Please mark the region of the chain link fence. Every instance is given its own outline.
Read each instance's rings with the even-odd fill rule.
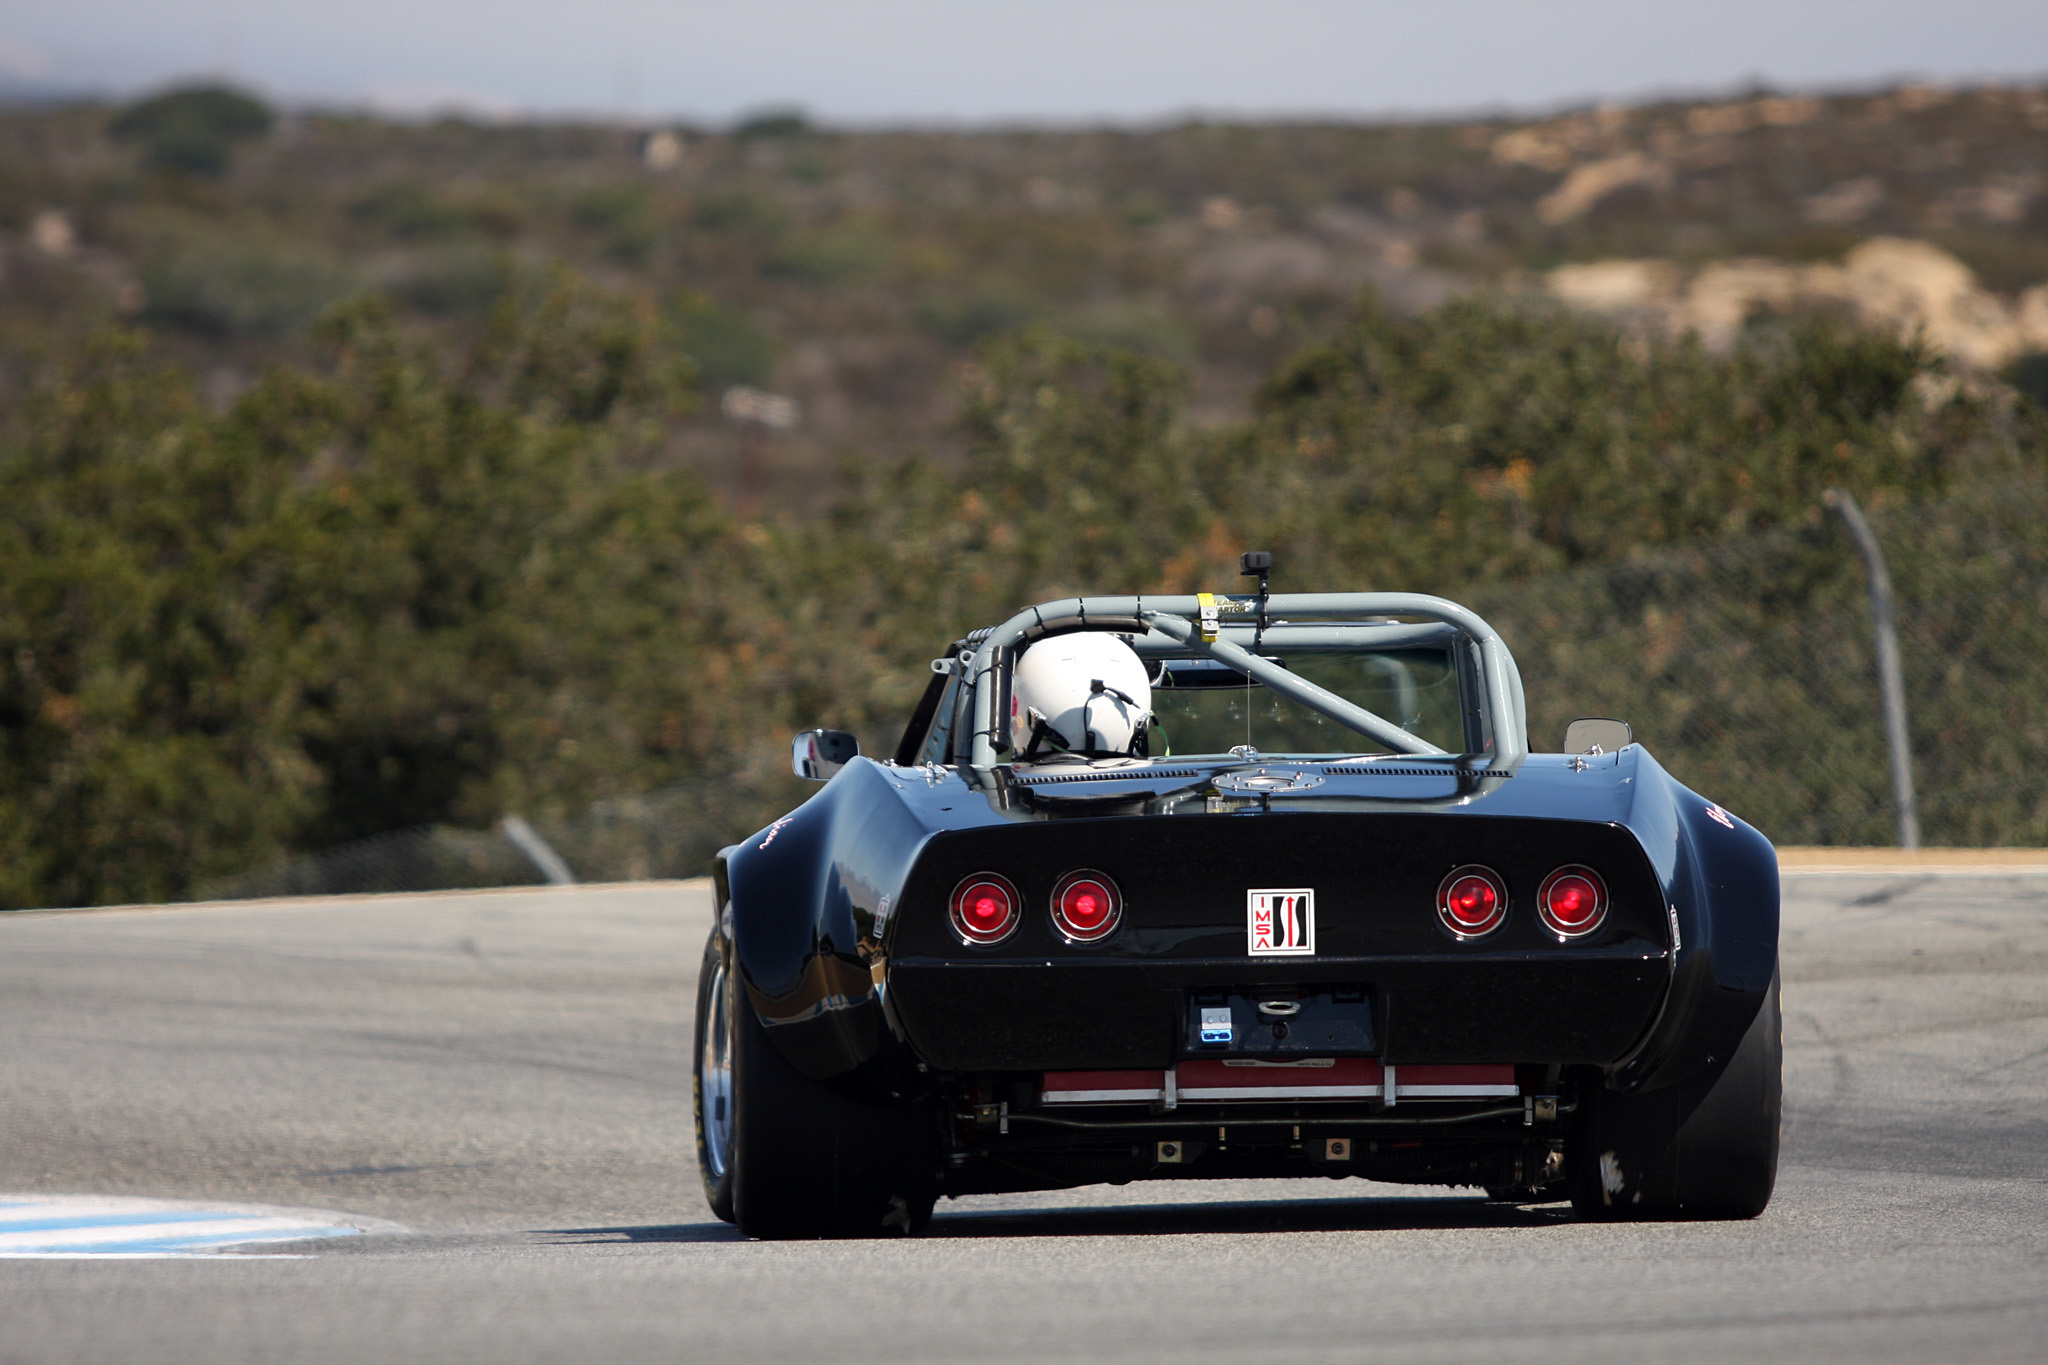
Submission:
[[[1887,845],[1896,838],[1866,575],[1850,536],[1837,517],[1820,509],[1802,525],[1704,548],[1474,592],[1467,597],[1506,637],[1524,673],[1534,748],[1554,747],[1575,715],[1619,716],[1676,777],[1737,812],[1782,844]],[[1892,576],[1923,842],[1933,846],[2043,846],[2048,840],[2048,546],[2048,486],[2030,481],[1920,505],[1867,508]]]

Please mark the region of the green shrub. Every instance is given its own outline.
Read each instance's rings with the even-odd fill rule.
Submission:
[[[624,183],[591,189],[578,196],[572,204],[572,214],[578,225],[602,235],[604,251],[612,259],[631,262],[643,259],[659,238],[660,219],[654,201],[647,188],[638,184]]]
[[[428,187],[415,183],[401,182],[382,187],[353,201],[348,210],[352,218],[406,241],[436,240],[461,235],[471,227],[469,219]]]
[[[505,251],[483,246],[452,245],[423,252],[406,259],[386,280],[385,287],[392,296],[426,316],[437,318],[480,318],[488,314],[505,292],[514,274],[514,265]]]
[[[1097,306],[1081,310],[1065,321],[1065,328],[1076,336],[1108,346],[1124,348],[1190,367],[1197,359],[1197,345],[1190,329],[1156,304],[1136,301]]]
[[[1018,330],[1042,317],[1044,307],[1030,299],[1021,289],[996,287],[980,289],[963,297],[945,296],[930,297],[920,302],[916,311],[919,321],[936,336],[954,346],[970,346],[987,338]]]
[[[267,136],[275,119],[268,106],[246,93],[219,85],[199,85],[172,90],[122,108],[108,123],[108,133],[118,140],[139,143],[147,168],[203,176],[222,176],[230,167],[235,143]]]
[[[2021,354],[2007,367],[2006,378],[2016,391],[2042,409],[2048,409],[2048,352],[2034,351]]]
[[[301,333],[327,306],[354,290],[357,284],[349,270],[328,258],[219,242],[177,247],[145,263],[139,275],[145,298],[144,320],[168,329],[216,339],[273,338]]]
[[[1823,325],[1771,329],[1725,357],[1688,344],[1644,345],[1572,316],[1481,298],[1405,320],[1366,304],[1340,331],[1277,368],[1249,424],[1191,428],[1182,368],[1130,350],[1038,329],[988,340],[960,377],[962,464],[857,464],[824,518],[734,526],[665,442],[700,381],[689,351],[738,380],[752,344],[738,314],[700,298],[663,311],[556,276],[515,279],[474,342],[444,355],[414,342],[375,302],[350,303],[322,324],[323,364],[275,371],[221,415],[128,337],[46,377],[0,422],[0,884],[0,904],[159,898],[299,852],[417,824],[483,824],[507,809],[565,823],[593,801],[668,790],[699,827],[661,851],[658,815],[614,830],[619,867],[661,867],[761,824],[789,794],[760,761],[792,728],[826,722],[886,750],[944,640],[1036,600],[1076,593],[1229,588],[1240,549],[1273,549],[1280,589],[1417,588],[1470,599],[1501,626],[1525,664],[1538,743],[1579,711],[1621,711],[1671,769],[1784,839],[1877,840],[1887,825],[1859,564],[1818,504],[1825,487],[1854,489],[1893,553],[1929,835],[1973,843],[2048,838],[2048,809],[2031,777],[2048,759],[2048,722],[2034,686],[2048,613],[2048,415],[1948,384],[1923,350]]]
[[[761,385],[769,381],[776,359],[776,343],[748,314],[703,294],[691,292],[680,297],[672,311],[681,347],[695,363],[705,392],[717,393],[734,384]]]
[[[1745,622],[1774,621],[1773,630],[1859,631],[1860,567],[1822,522],[1821,492],[1844,485],[1871,507],[1961,506],[1964,493],[2037,516],[2048,454],[2042,419],[1960,392],[1938,403],[1940,365],[1921,349],[1823,324],[1794,328],[1722,357],[1689,343],[1643,346],[1594,321],[1483,298],[1403,320],[1368,304],[1328,342],[1302,350],[1274,372],[1252,425],[1191,432],[1179,418],[1184,381],[1174,365],[1043,332],[986,345],[964,396],[967,466],[955,477],[920,463],[863,475],[831,524],[789,548],[780,611],[799,613],[814,582],[842,584],[813,680],[795,686],[848,723],[884,725],[910,703],[918,680],[897,665],[952,633],[995,622],[1022,603],[1082,591],[1181,591],[1230,586],[1240,549],[1272,548],[1285,589],[1407,589],[1473,596],[1503,612],[1542,683],[1543,728],[1592,695],[1589,679],[1655,681],[1655,706],[1628,692],[1655,747],[1674,767],[1755,795],[1755,771],[1733,780],[1725,758],[1753,738],[1773,753],[1820,732],[1800,716],[1848,717],[1828,733],[1857,755],[1857,779],[1830,784],[1825,762],[1797,769],[1799,790],[1835,792],[1829,809],[1802,807],[1792,786],[1750,803],[1804,838],[1866,838],[1881,821],[1860,782],[1871,776],[1866,680],[1821,648],[1802,677],[1757,670]],[[1681,676],[1642,670],[1646,603],[1734,659],[1703,698]],[[1655,564],[1721,554],[1723,603],[1710,605],[1697,581]],[[1972,720],[1973,746],[2005,742]]]
[[[720,551],[725,521],[688,471],[649,472],[648,447],[684,400],[689,371],[648,310],[558,278],[508,300],[484,341],[451,364],[409,343],[376,304],[355,303],[322,326],[333,359],[319,372],[275,371],[218,417],[195,398],[189,379],[147,363],[140,340],[117,338],[84,363],[43,377],[0,453],[0,494],[11,506],[0,539],[0,776],[0,905],[163,899],[277,856],[412,823],[487,821],[505,808],[557,813],[609,791],[657,787],[732,750],[730,688],[747,685],[749,668],[723,623],[745,598],[742,558]]]
[[[777,201],[746,191],[710,193],[697,200],[691,214],[692,226],[711,233],[771,241],[780,236],[789,226],[789,213]]]
[[[764,265],[768,274],[817,286],[832,287],[871,283],[884,274],[891,255],[891,243],[879,232],[857,225],[842,225],[781,242],[768,256]]]
[[[784,107],[762,110],[742,118],[734,126],[731,135],[737,139],[791,138],[803,136],[814,130],[806,114],[800,108]]]

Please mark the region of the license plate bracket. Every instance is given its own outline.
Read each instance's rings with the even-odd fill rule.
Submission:
[[[1184,1041],[1185,1055],[1376,1055],[1377,1048],[1372,992],[1364,987],[1321,986],[1302,988],[1264,988],[1190,991]]]

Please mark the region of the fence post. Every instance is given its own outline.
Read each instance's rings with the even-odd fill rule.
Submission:
[[[1889,751],[1890,777],[1900,848],[1914,849],[1921,843],[1910,755],[1906,709],[1889,574],[1877,540],[1852,495],[1845,490],[1829,489],[1822,500],[1841,515],[1864,561],[1868,577],[1881,704]]]
[[[555,850],[518,814],[508,814],[499,821],[499,830],[508,842],[531,862],[549,885],[573,885],[576,881],[572,871]]]

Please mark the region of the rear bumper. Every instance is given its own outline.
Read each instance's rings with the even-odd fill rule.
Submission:
[[[1203,989],[1363,987],[1375,1001],[1378,1060],[1399,1065],[1486,1063],[1611,1066],[1626,1056],[1652,1025],[1668,989],[1671,965],[1663,952],[1591,949],[1564,953],[1335,958],[1275,963],[1242,959],[1155,961],[896,960],[887,967],[887,1005],[896,1025],[921,1062],[940,1071],[1044,1071],[1163,1070],[1182,1060],[1189,993]]]
[[[1280,1063],[1206,1057],[1192,1059],[1161,1071],[1055,1071],[1044,1074],[1038,1102],[1046,1107],[1144,1103],[1172,1109],[1183,1105],[1377,1100],[1384,1110],[1404,1102],[1520,1098],[1512,1065],[1385,1065],[1373,1058],[1328,1058]]]

